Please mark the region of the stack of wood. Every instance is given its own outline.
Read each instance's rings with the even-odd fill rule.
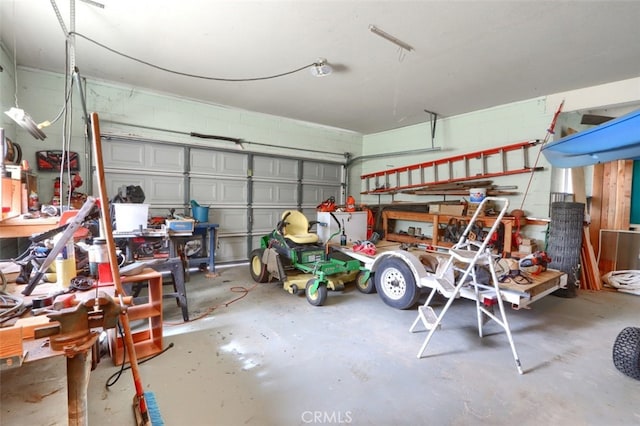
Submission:
[[[403,193],[417,195],[436,195],[469,196],[469,190],[472,188],[485,188],[487,196],[497,196],[514,195],[518,193],[515,192],[516,186],[499,186],[493,185],[493,181],[489,180],[484,180],[482,181],[475,181],[455,182],[429,185],[422,187],[402,191]]]
[[[581,258],[580,279],[580,289],[587,290],[598,291],[602,290],[602,282],[594,250],[589,237],[589,226],[585,226],[583,229],[583,234],[580,260]]]

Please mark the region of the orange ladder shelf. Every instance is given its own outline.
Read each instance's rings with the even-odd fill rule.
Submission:
[[[141,330],[132,332],[135,350],[138,359],[142,359],[163,351],[163,323],[162,316],[163,304],[162,306],[163,288],[162,274],[151,269],[147,268],[142,273],[135,275],[122,277],[122,284],[148,282],[148,302],[140,305],[133,305],[128,308],[128,315],[131,322],[135,321],[148,319],[148,327]],[[109,340],[110,354],[115,365],[121,365],[124,360],[124,348],[123,339],[116,335],[117,329],[109,329]]]
[[[540,144],[538,140],[515,143],[504,146],[416,164],[361,175],[361,180],[365,181],[365,190],[360,194],[391,194],[405,190],[440,184],[460,182],[515,174],[526,173],[543,169],[543,167],[529,167],[528,162],[528,148]],[[522,167],[510,168],[508,163],[507,153],[521,151],[522,155]],[[499,155],[497,168],[488,157]],[[500,170],[490,171],[494,167]]]

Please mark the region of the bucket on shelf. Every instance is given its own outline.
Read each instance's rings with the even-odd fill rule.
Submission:
[[[486,197],[486,188],[472,188],[468,191],[470,191],[470,202],[475,203],[481,203]]]
[[[192,215],[195,220],[202,223],[205,223],[209,221],[209,207],[201,206],[194,200],[191,200]]]

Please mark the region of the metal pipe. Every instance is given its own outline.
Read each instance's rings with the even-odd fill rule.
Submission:
[[[398,152],[385,153],[365,155],[352,158],[347,163],[347,167],[357,161],[361,161],[366,159],[383,158],[399,156],[408,155],[419,154],[423,153],[441,151],[441,147],[434,147],[430,148],[425,148],[413,150]]]
[[[121,125],[170,133],[205,139],[213,139],[233,142],[236,146],[241,145],[251,145],[289,150],[301,151],[310,153],[340,156],[345,156],[347,153],[338,153],[309,149],[288,147],[258,142],[249,141],[239,138],[235,138],[223,136],[210,135],[193,132],[189,132],[166,129],[149,126],[128,123],[111,120],[102,120],[105,122],[112,124]]]

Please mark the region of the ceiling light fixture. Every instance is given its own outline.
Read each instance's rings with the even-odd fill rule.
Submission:
[[[39,140],[43,140],[47,137],[45,134],[30,116],[22,109],[16,107],[12,107],[9,111],[5,111],[5,114],[11,118],[19,125],[25,130],[30,133],[33,137]]]
[[[373,33],[395,44],[401,48],[409,52],[413,51],[414,49],[412,46],[393,36],[380,29],[373,25],[369,25],[369,30]]]
[[[328,61],[324,58],[319,58],[313,65],[310,69],[312,75],[316,77],[322,77],[330,75],[334,69],[326,62]]]

